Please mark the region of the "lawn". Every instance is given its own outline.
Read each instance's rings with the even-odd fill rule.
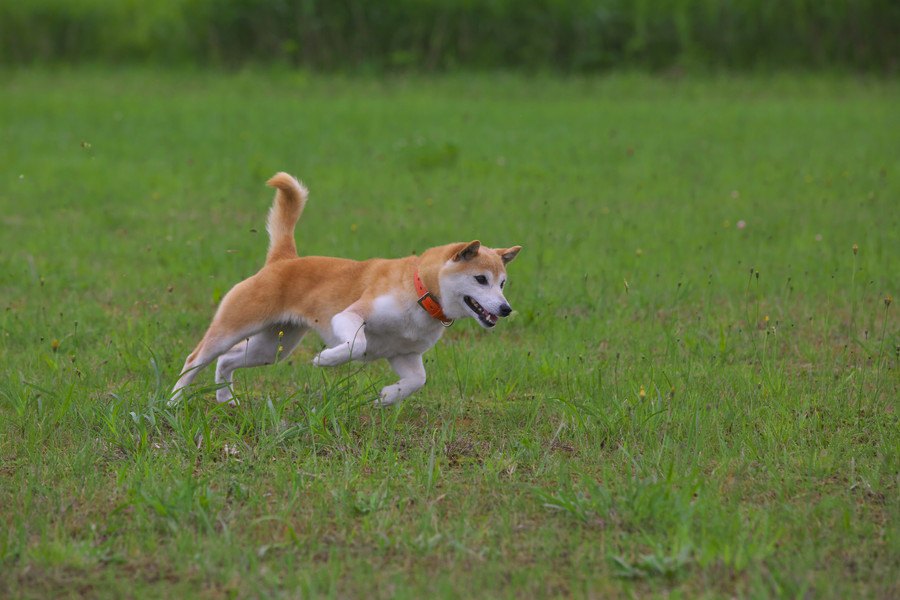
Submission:
[[[0,531],[0,595],[18,597],[506,597],[676,595],[687,597],[897,597],[900,566],[899,306],[900,210],[900,85],[893,81],[832,76],[663,78],[633,75],[564,79],[502,75],[366,78],[274,71],[230,73],[80,70],[0,71]],[[393,374],[381,363],[322,370],[309,365],[321,343],[311,335],[285,363],[236,374],[237,408],[217,405],[210,369],[181,406],[167,408],[168,391],[224,291],[259,268],[267,251],[264,219],[273,195],[263,182],[281,169],[307,182],[312,196],[297,231],[299,252],[350,257],[403,256],[445,242],[478,239],[488,245],[525,247],[510,269],[507,296],[517,312],[489,333],[470,321],[456,323],[426,356],[429,384],[397,407],[377,410],[371,403]]]

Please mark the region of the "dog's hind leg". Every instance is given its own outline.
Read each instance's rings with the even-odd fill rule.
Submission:
[[[200,371],[243,339],[253,336],[258,330],[251,329],[227,334],[207,334],[198,346],[187,358],[179,378],[172,390],[172,394],[169,404],[174,404],[182,397],[184,389],[190,385]]]
[[[199,371],[197,359],[201,351],[203,344],[202,340],[193,351],[187,357],[178,380],[173,388],[168,405],[173,405],[179,401],[183,395],[184,389],[189,386]]]
[[[181,398],[183,391],[194,379],[201,370],[243,340],[253,336],[271,324],[271,320],[267,318],[264,301],[260,299],[261,294],[246,280],[233,288],[223,299],[209,328],[200,343],[186,359],[180,376],[173,389],[169,405],[173,404]]]
[[[376,404],[380,406],[387,406],[399,402],[424,386],[426,379],[426,375],[421,354],[408,354],[389,358],[390,365],[400,378],[396,384],[384,387],[381,391],[380,397]]]
[[[301,340],[308,330],[306,326],[291,324],[277,324],[267,328],[251,337],[240,342],[218,358],[216,370],[217,398],[218,403],[229,402],[233,404],[232,374],[236,369],[250,367],[268,365],[283,359],[289,355]]]

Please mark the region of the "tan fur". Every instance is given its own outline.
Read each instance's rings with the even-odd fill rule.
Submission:
[[[267,364],[289,353],[308,329],[315,329],[330,346],[317,357],[316,365],[329,366],[360,357],[351,347],[356,340],[365,349],[365,330],[392,341],[391,332],[379,332],[377,322],[366,323],[373,314],[373,305],[379,297],[397,303],[396,315],[412,320],[409,331],[397,331],[397,336],[420,336],[425,342],[410,349],[410,353],[396,352],[396,364],[390,355],[384,354],[402,377],[386,404],[412,393],[398,385],[411,377],[419,388],[424,382],[424,372],[421,368],[421,353],[441,336],[442,328],[418,307],[414,279],[417,270],[425,286],[438,298],[442,297],[441,280],[459,273],[491,273],[495,281],[505,275],[505,265],[515,257],[521,247],[493,250],[481,246],[479,242],[456,243],[430,248],[420,255],[397,259],[375,258],[363,261],[319,256],[297,257],[294,236],[294,227],[304,208],[309,193],[302,184],[286,173],[278,173],[267,182],[277,190],[267,223],[270,242],[265,264],[259,272],[234,286],[223,298],[204,337],[187,359],[180,378],[173,391],[173,400],[178,398],[200,369],[218,358],[217,379],[221,385],[230,384],[234,368]],[[232,401],[231,391],[219,389],[219,401]]]
[[[270,238],[270,244],[266,260],[267,263],[287,258],[293,258],[297,256],[294,234],[295,225],[302,213],[308,197],[308,190],[292,176],[281,171],[267,181],[267,185],[278,190],[267,220],[267,228]]]

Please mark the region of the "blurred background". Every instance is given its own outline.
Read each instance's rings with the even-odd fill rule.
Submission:
[[[571,72],[598,72],[615,68],[666,70],[774,69],[834,69],[893,74],[900,65],[900,2],[893,0],[395,0],[384,2],[339,0],[17,0],[0,3],[0,63],[8,65],[96,62],[237,67],[252,63],[278,63],[318,70],[410,70],[429,71],[506,68]]]

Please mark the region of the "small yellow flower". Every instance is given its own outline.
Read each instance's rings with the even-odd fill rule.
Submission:
[[[282,330],[281,329],[278,333],[278,338],[279,340],[283,338],[284,334],[284,331]]]
[[[887,309],[891,304],[892,302],[892,297],[891,295],[887,295],[884,299],[884,304]]]
[[[53,352],[57,352],[59,348],[60,344],[60,342],[58,339],[54,338],[51,342],[51,348]]]
[[[639,391],[639,396],[642,400],[643,399],[646,397],[646,393],[645,389],[643,385],[641,385]]]
[[[767,315],[764,316],[764,320],[767,324],[769,320],[769,316]]]
[[[354,233],[358,231],[358,226],[356,223],[352,223],[350,227],[351,232],[353,232]]]

